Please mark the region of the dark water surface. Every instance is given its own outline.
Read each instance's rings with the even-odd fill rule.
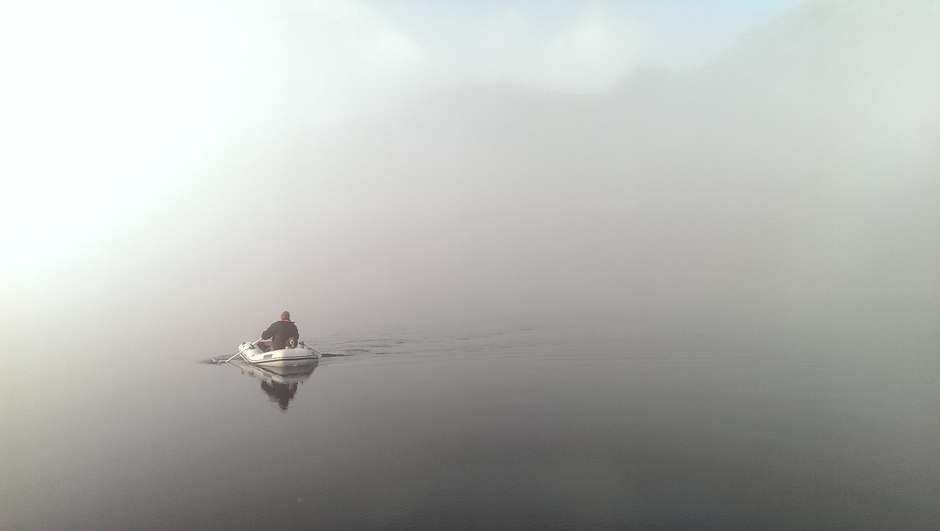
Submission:
[[[714,327],[703,322],[656,324],[638,320],[450,329],[398,330],[307,339],[329,354],[311,373],[279,381],[244,367],[199,363],[219,353],[194,354],[158,344],[96,352],[77,345],[60,368],[14,362],[3,389],[0,494],[0,527],[17,529],[260,528],[520,527],[933,528],[940,526],[940,336],[935,315],[920,314],[772,326]]]

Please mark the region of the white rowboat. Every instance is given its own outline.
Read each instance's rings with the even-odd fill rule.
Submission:
[[[259,341],[255,343],[246,342],[239,345],[238,355],[248,363],[261,367],[274,367],[281,368],[310,366],[318,363],[321,353],[312,347],[305,345],[302,341],[293,348],[287,348],[273,351],[264,349],[270,345],[270,341]]]

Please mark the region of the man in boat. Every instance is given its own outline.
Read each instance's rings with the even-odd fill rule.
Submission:
[[[290,315],[288,311],[283,311],[280,316],[280,320],[271,324],[268,329],[263,332],[261,336],[263,340],[272,339],[271,350],[279,350],[283,349],[290,343],[292,347],[296,346],[299,337],[299,333],[295,323],[290,320]]]

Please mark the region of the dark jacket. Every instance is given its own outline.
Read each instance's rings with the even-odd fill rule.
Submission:
[[[272,350],[279,350],[284,348],[289,337],[299,338],[299,332],[294,322],[287,320],[281,320],[271,324],[269,328],[261,334],[262,339],[267,339],[272,338]]]

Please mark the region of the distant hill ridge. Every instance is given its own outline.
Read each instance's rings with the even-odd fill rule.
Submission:
[[[599,95],[575,95],[501,85],[471,86],[428,94],[369,126],[335,134],[314,150],[319,155],[313,172],[340,175],[349,185],[349,198],[362,191],[377,199],[367,207],[370,218],[411,216],[407,231],[382,226],[383,242],[405,254],[427,255],[430,233],[438,246],[423,266],[431,279],[445,274],[449,257],[460,257],[462,283],[490,282],[485,293],[518,292],[522,298],[572,300],[601,292],[616,300],[633,298],[776,299],[919,294],[940,292],[940,178],[940,15],[934,2],[809,2],[760,28],[711,65],[682,75],[651,66],[637,69],[611,90]]]

